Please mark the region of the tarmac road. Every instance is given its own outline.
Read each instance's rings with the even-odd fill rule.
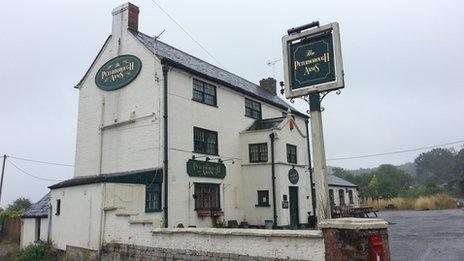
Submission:
[[[381,211],[378,216],[392,223],[389,227],[389,238],[391,258],[394,261],[413,261],[417,260],[438,261],[464,261],[464,208],[459,209],[428,211]]]

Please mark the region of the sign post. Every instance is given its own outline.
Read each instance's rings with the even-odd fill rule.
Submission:
[[[344,87],[343,66],[340,45],[339,27],[337,22],[319,27],[319,22],[313,22],[313,23],[293,29],[288,30],[288,34],[282,38],[283,49],[285,84],[286,82],[285,94],[287,99],[301,98],[308,102],[310,107],[310,116],[312,145],[314,166],[314,181],[316,193],[316,214],[318,222],[331,218],[331,212],[329,199],[326,162],[323,133],[321,109],[321,101],[327,93],[334,90],[338,90]]]

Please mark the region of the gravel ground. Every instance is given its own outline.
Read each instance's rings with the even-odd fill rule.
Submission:
[[[395,261],[404,260],[458,261],[464,260],[464,208],[459,209],[430,211],[383,211],[379,213],[379,217],[383,218],[390,222],[389,233],[391,260]]]

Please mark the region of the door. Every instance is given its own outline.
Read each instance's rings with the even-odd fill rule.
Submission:
[[[293,186],[289,187],[289,193],[290,217],[290,225],[293,227],[297,227],[299,224],[299,211],[298,192],[298,187],[294,187]]]

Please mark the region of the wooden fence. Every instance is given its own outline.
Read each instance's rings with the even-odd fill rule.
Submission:
[[[20,242],[21,228],[21,219],[19,218],[6,218],[3,223],[2,225],[1,236],[3,240],[6,240],[11,242],[15,242],[19,243]]]

